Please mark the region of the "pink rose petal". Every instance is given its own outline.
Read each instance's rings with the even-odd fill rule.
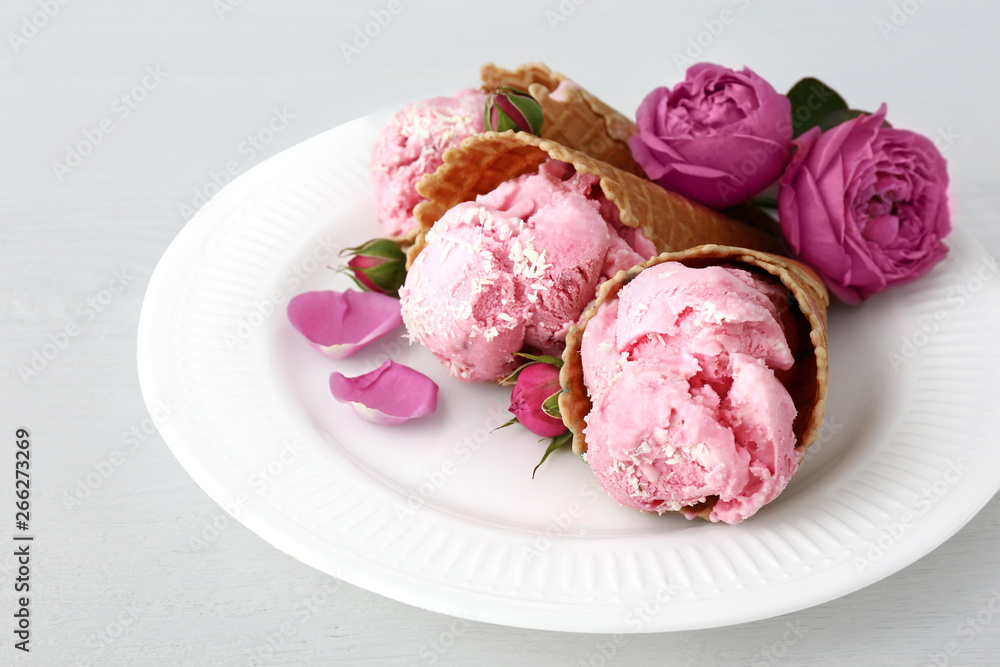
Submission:
[[[337,401],[350,404],[357,414],[366,421],[382,425],[396,425],[411,419],[430,415],[436,410],[438,387],[431,379],[410,367],[388,360],[374,371],[355,377],[347,377],[334,371],[330,377],[330,390]]]
[[[343,292],[331,291],[316,291],[303,293],[293,298],[288,305],[287,312],[292,325],[308,339],[316,349],[333,358],[343,358],[351,355],[375,340],[389,333],[402,324],[399,300],[381,293],[348,290]]]

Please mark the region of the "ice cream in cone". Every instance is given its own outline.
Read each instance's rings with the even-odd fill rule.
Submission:
[[[777,238],[689,201],[658,186],[583,153],[524,132],[486,133],[467,138],[460,147],[447,150],[440,168],[420,181],[419,192],[428,199],[415,209],[422,228],[408,254],[408,275],[401,293],[404,320],[412,337],[430,349],[458,378],[477,381],[500,379],[517,365],[513,354],[520,351],[559,355],[566,335],[604,280],[663,251],[683,249],[711,241],[776,252],[781,247]]]
[[[576,171],[570,163],[547,159],[529,172],[501,182],[486,193],[451,206],[429,231],[420,234],[410,253],[412,262],[400,293],[403,317],[410,337],[432,351],[455,377],[470,381],[499,380],[519,366],[515,353],[561,355],[566,332],[593,298],[602,281],[655,255],[658,249],[635,228],[621,224],[618,207],[602,192],[598,176]]]
[[[529,63],[510,70],[499,68],[490,63],[481,69],[482,87],[464,90],[451,97],[438,97],[407,105],[392,117],[379,133],[371,157],[370,169],[378,219],[392,239],[407,243],[414,241],[418,229],[413,209],[421,199],[415,187],[421,177],[434,171],[440,163],[442,153],[466,137],[484,131],[484,107],[488,94],[501,85],[514,87],[528,92],[539,102],[544,118],[541,135],[641,176],[644,172],[633,159],[627,141],[635,131],[635,124],[563,75],[553,72],[542,63]]]
[[[779,494],[816,437],[824,416],[828,375],[826,311],[829,297],[821,280],[806,266],[788,258],[743,248],[706,245],[672,253],[666,253],[621,273],[602,285],[597,298],[567,335],[561,377],[560,411],[573,436],[574,452],[585,455],[605,489],[621,503],[648,511],[681,511],[687,516],[737,524]]]
[[[707,243],[735,246],[775,253],[781,253],[781,244],[777,237],[718,213],[592,156],[556,142],[525,133],[508,131],[503,133],[488,132],[467,138],[460,146],[445,152],[442,165],[433,173],[425,175],[416,188],[426,200],[415,207],[414,212],[422,230],[409,254],[410,263],[422,249],[425,241],[421,238],[443,214],[457,204],[472,200],[491,191],[504,182],[537,170],[540,165],[550,159],[571,164],[576,172],[597,177],[602,193],[618,208],[621,225],[640,231],[656,248],[657,252],[676,251]]]
[[[484,131],[483,112],[486,96],[481,90],[469,88],[449,97],[437,97],[406,105],[391,117],[377,134],[370,158],[369,169],[377,219],[389,237],[403,243],[411,242],[420,228],[413,214],[413,208],[421,199],[415,186],[425,174],[432,173],[441,163],[441,156],[448,147],[457,146],[464,138]]]

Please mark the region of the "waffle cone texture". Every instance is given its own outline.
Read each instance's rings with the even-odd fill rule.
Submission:
[[[629,138],[638,131],[634,122],[561,74],[552,71],[545,65],[537,62],[524,64],[512,70],[501,68],[491,63],[482,66],[481,75],[484,89],[488,92],[501,85],[512,86],[528,92],[538,101],[542,109],[544,119],[540,136],[579,151],[643,178],[645,173],[632,156],[628,143]],[[563,82],[568,82],[556,99],[552,95]]]
[[[708,243],[741,247],[775,253],[781,253],[780,241],[777,237],[723,215],[601,160],[553,141],[522,132],[507,131],[502,133],[490,132],[466,138],[460,146],[445,151],[443,164],[433,173],[425,175],[416,188],[427,200],[418,204],[414,211],[421,229],[408,254],[408,266],[425,245],[424,237],[438,219],[453,206],[489,192],[505,181],[536,171],[541,164],[550,158],[571,164],[579,172],[597,176],[604,195],[616,205],[623,225],[641,230],[660,252],[677,251]]]
[[[563,391],[559,400],[561,414],[573,437],[573,451],[579,455],[587,451],[586,418],[593,406],[584,379],[581,351],[582,337],[588,323],[605,303],[616,299],[620,290],[646,268],[673,261],[695,268],[723,264],[765,272],[777,278],[792,294],[798,307],[797,320],[801,341],[808,341],[797,354],[795,364],[797,371],[786,385],[797,411],[793,429],[801,461],[810,445],[815,441],[825,413],[828,377],[828,332],[827,323],[828,293],[821,279],[807,266],[789,258],[764,252],[712,244],[692,248],[679,252],[668,252],[626,271],[622,271],[601,286],[597,297],[567,335],[560,380]],[[711,500],[693,508],[701,518],[708,519],[715,501]]]

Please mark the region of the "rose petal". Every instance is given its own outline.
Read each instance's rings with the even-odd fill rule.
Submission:
[[[330,291],[316,291],[303,293],[293,298],[288,305],[287,312],[292,325],[308,339],[316,349],[334,358],[343,358],[351,355],[375,340],[389,333],[402,324],[399,300],[377,292],[362,292],[349,290],[344,292]]]
[[[411,419],[430,415],[436,410],[438,387],[431,379],[410,367],[388,360],[373,372],[354,377],[347,377],[334,371],[329,378],[330,390],[337,401],[350,404],[357,414],[364,420],[381,425],[396,425]]]

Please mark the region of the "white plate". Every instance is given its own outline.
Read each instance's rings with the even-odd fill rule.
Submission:
[[[304,142],[249,171],[214,197],[178,235],[152,276],[141,314],[138,342],[139,375],[146,402],[154,416],[171,408],[159,431],[184,467],[213,499],[271,544],[315,568],[391,598],[454,616],[513,626],[581,632],[646,632],[716,627],[769,617],[828,601],[888,576],[937,547],[970,519],[1000,487],[997,402],[1000,370],[998,283],[987,252],[961,230],[952,234],[950,257],[923,280],[878,297],[858,308],[835,307],[830,315],[832,367],[827,425],[785,493],[746,523],[732,526],[645,515],[620,506],[599,491],[589,467],[566,451],[553,455],[532,481],[531,472],[545,446],[519,427],[490,432],[508,417],[506,390],[452,380],[426,351],[393,337],[346,360],[334,361],[315,352],[288,324],[283,304],[303,290],[347,287],[346,279],[325,267],[338,264],[335,251],[378,235],[367,174],[368,151],[385,114],[352,122]],[[332,370],[353,374],[374,368],[387,354],[430,375],[441,387],[438,414],[397,428],[363,423],[328,393],[327,378]]]

